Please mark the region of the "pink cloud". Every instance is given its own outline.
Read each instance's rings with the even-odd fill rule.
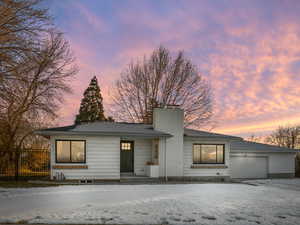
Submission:
[[[196,1],[193,7],[186,7],[174,10],[172,14],[158,15],[146,10],[119,9],[116,16],[121,26],[126,26],[118,33],[113,33],[113,41],[101,38],[103,33],[110,31],[110,27],[101,18],[86,7],[78,3],[74,4],[82,15],[78,20],[72,21],[71,28],[87,30],[86,24],[90,25],[92,29],[88,35],[94,34],[93,41],[84,33],[78,36],[71,36],[70,41],[77,58],[77,62],[81,70],[76,79],[72,84],[75,88],[74,95],[70,96],[65,106],[69,108],[61,113],[64,118],[77,112],[82,94],[92,75],[98,75],[106,108],[109,109],[114,82],[130,61],[138,59],[142,60],[144,54],[148,55],[157,47],[162,44],[171,49],[173,53],[184,48],[186,54],[196,64],[200,71],[211,84],[213,88],[215,99],[215,119],[218,123],[217,131],[233,134],[252,132],[272,129],[280,123],[293,122],[300,122],[292,116],[290,112],[300,113],[300,96],[299,92],[300,80],[290,66],[294,62],[300,61],[300,27],[297,21],[291,21],[290,18],[277,20],[268,27],[261,20],[256,8],[243,9],[237,12],[233,9],[227,9],[218,14],[212,7],[201,8]],[[110,55],[103,51],[103,46],[108,48]],[[65,118],[64,123],[71,120]]]

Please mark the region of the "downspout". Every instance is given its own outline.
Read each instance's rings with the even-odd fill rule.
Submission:
[[[164,155],[165,160],[165,181],[167,182],[168,181],[167,172],[167,147],[166,138],[164,139],[165,141],[165,152],[164,150],[165,156]]]

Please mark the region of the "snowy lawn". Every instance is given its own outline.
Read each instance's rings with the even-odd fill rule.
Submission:
[[[249,180],[242,182],[246,184],[259,185],[264,185],[281,188],[285,189],[289,189],[296,190],[300,191],[300,179],[263,179],[259,180]]]
[[[208,184],[144,185],[111,185],[65,186],[42,188],[18,189],[8,189],[0,188],[0,223],[21,221],[32,223],[61,223],[66,224],[70,223],[127,224],[251,224],[289,224],[293,225],[300,224],[300,178],[291,180],[273,180],[274,186],[270,180],[260,181],[253,181],[256,185],[242,184]]]

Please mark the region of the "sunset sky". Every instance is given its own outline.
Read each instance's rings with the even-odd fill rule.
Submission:
[[[119,76],[121,71],[133,60],[141,59],[145,55],[149,55],[158,45],[163,45],[175,53],[179,50],[184,50],[186,56],[190,58],[213,88],[214,100],[214,119],[216,126],[213,131],[246,137],[252,134],[262,135],[266,134],[280,125],[300,123],[300,0],[205,0],[188,1],[166,0],[98,1],[86,0],[52,0],[47,2],[48,6],[58,28],[63,31],[73,50],[80,72],[72,83],[74,94],[65,96],[66,102],[59,113],[60,117],[60,125],[72,124],[75,116],[78,111],[83,92],[92,77],[97,75],[104,100],[106,110],[111,100],[111,92],[114,82]]]

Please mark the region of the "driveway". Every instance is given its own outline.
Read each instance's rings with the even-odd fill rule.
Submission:
[[[291,179],[293,180],[253,181],[249,184],[181,184],[171,185],[167,184],[159,185],[109,185],[65,186],[42,188],[18,189],[0,189],[0,222],[59,223],[67,224],[73,223],[142,224],[269,224],[289,224],[294,225],[300,222],[300,179]]]

